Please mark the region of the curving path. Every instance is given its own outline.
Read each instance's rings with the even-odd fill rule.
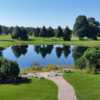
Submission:
[[[58,100],[77,100],[74,89],[73,88],[67,81],[65,81],[63,77],[48,77],[48,73],[40,73],[41,75],[42,76],[46,78],[47,79],[48,79],[52,81],[57,85],[58,89]]]

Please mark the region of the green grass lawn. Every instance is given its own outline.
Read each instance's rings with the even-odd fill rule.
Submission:
[[[46,38],[34,37],[30,37],[30,39],[28,41],[14,40],[11,39],[10,35],[0,35],[0,47],[5,47],[13,45],[14,45],[18,44],[16,45],[23,44],[60,44],[71,45],[86,46],[92,46],[90,47],[96,46],[100,46],[100,39],[96,41],[90,40],[78,40],[78,38],[74,37],[73,37],[71,41],[65,41],[61,38],[54,38],[56,37],[52,38]]]
[[[55,84],[50,81],[46,80],[38,79],[32,79],[32,82],[30,83],[15,85],[6,85],[8,84],[4,85],[0,85],[0,100],[57,100],[57,88]]]
[[[72,84],[75,89],[77,96],[79,100],[100,100],[100,74],[96,75],[88,74],[80,72],[75,72],[71,73],[66,73],[64,76],[64,77],[68,82]]]

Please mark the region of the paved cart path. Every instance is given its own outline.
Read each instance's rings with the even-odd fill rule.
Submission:
[[[41,75],[47,79],[51,80],[52,81],[57,85],[58,89],[58,100],[77,100],[74,89],[73,88],[62,76],[56,77],[48,77],[48,73],[41,73]]]

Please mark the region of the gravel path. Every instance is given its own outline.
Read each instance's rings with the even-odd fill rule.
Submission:
[[[64,80],[64,78],[60,76],[61,77],[48,77],[48,73],[41,73],[41,75],[47,79],[51,80],[52,81],[57,85],[58,89],[58,100],[77,100],[74,89],[73,88],[68,82]]]

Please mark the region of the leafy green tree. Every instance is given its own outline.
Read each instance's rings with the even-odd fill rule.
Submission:
[[[63,37],[63,30],[59,25],[58,28],[56,30],[56,37]]]
[[[96,22],[96,19],[91,17],[92,18],[88,18],[89,25],[87,37],[91,39],[97,40],[97,37],[100,32],[100,24],[97,20]]]
[[[84,38],[88,32],[88,28],[89,24],[86,16],[78,16],[76,19],[76,21],[74,25],[73,30],[74,35],[78,36],[80,40]]]
[[[40,30],[42,30],[38,27],[34,29],[34,36],[39,37],[40,35]]]
[[[47,29],[48,33],[48,37],[53,37],[55,34],[54,29],[51,27],[50,27]]]
[[[17,39],[26,40],[28,39],[28,35],[27,32],[24,27],[20,27],[16,26],[13,30],[11,35],[13,39]]]
[[[63,39],[66,41],[70,41],[71,39],[72,32],[71,29],[70,30],[67,26],[64,30],[63,35]]]
[[[15,28],[14,27],[11,35],[13,39],[19,39],[19,37],[21,33],[21,31],[19,27],[17,25]]]
[[[21,32],[19,35],[19,38],[22,40],[27,40],[28,38],[28,34],[27,30],[23,27],[20,28]]]
[[[0,79],[16,79],[18,77],[20,70],[18,64],[15,62],[9,61],[5,59],[1,58],[0,61]]]
[[[43,26],[40,31],[39,36],[42,37],[47,37],[48,35],[48,34],[47,30],[45,26]]]

